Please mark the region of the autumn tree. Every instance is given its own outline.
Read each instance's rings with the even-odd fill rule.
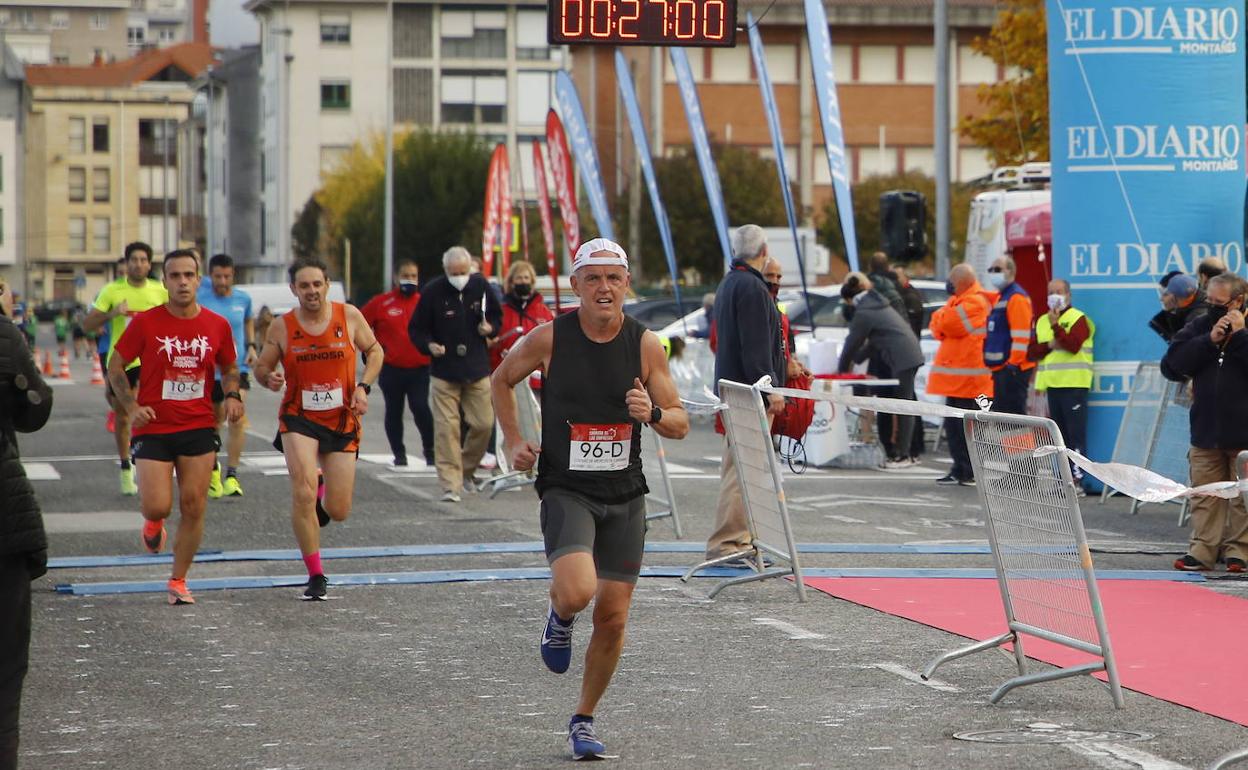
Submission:
[[[1044,0],[1006,0],[1004,8],[986,37],[976,37],[971,44],[975,51],[989,58],[1005,70],[1006,78],[1002,81],[979,86],[976,96],[985,109],[979,116],[964,115],[958,123],[959,132],[976,145],[987,149],[994,166],[1016,165],[1026,161],[1049,159],[1049,120],[1046,21]]]

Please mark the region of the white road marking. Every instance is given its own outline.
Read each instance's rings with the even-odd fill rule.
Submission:
[[[1106,770],[1191,770],[1189,767],[1169,761],[1137,748],[1113,743],[1077,742],[1062,745],[1074,753],[1089,760],[1095,765]]]
[[[861,524],[866,523],[864,520],[842,515],[825,515],[825,518],[849,524]]]
[[[289,476],[289,471],[284,467],[279,468],[268,468],[263,471],[263,475],[268,476]]]
[[[35,481],[56,481],[62,479],[59,473],[51,463],[43,462],[24,462],[22,463],[26,477],[30,480]]]
[[[902,535],[917,535],[918,533],[900,528],[883,526],[876,526],[875,529],[891,534]]]
[[[789,639],[795,640],[824,639],[825,635],[810,631],[784,621],[770,618],[761,617],[752,619],[755,624],[767,626],[771,627],[787,635]]]
[[[275,453],[258,456],[251,456],[243,455],[242,460],[245,465],[264,469],[285,468],[285,459],[284,455]]]
[[[920,674],[895,663],[875,663],[871,667],[894,674],[902,678],[942,692],[953,693],[960,692],[959,688],[949,683],[934,679],[924,680]]]
[[[1085,528],[1085,533],[1099,535],[1104,537],[1121,538],[1127,537],[1124,534],[1106,530],[1096,529],[1089,529]]]

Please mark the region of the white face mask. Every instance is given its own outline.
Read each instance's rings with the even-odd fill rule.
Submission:
[[[1004,272],[994,272],[989,274],[989,281],[993,287],[999,289],[1005,286],[1007,282]]]
[[[470,276],[465,274],[466,275],[455,275],[447,276],[449,283],[458,291],[463,291],[469,280]]]
[[[1066,302],[1066,297],[1062,294],[1049,294],[1047,300],[1049,309],[1055,311],[1059,310],[1065,306]]]

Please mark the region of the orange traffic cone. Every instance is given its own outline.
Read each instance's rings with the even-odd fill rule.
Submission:
[[[100,386],[105,385],[105,381],[100,364],[98,356],[93,356],[93,369],[90,384]]]
[[[42,350],[38,353],[43,356],[42,373],[50,377],[54,374],[51,355],[42,355]]]
[[[70,369],[68,354],[66,351],[61,351],[60,366],[58,377],[62,379],[70,379],[72,376]]]

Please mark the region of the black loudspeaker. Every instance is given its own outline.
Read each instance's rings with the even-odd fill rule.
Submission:
[[[927,255],[926,232],[926,198],[917,191],[894,190],[883,193],[880,198],[880,236],[881,250],[885,252],[891,261],[909,262],[923,258]]]

